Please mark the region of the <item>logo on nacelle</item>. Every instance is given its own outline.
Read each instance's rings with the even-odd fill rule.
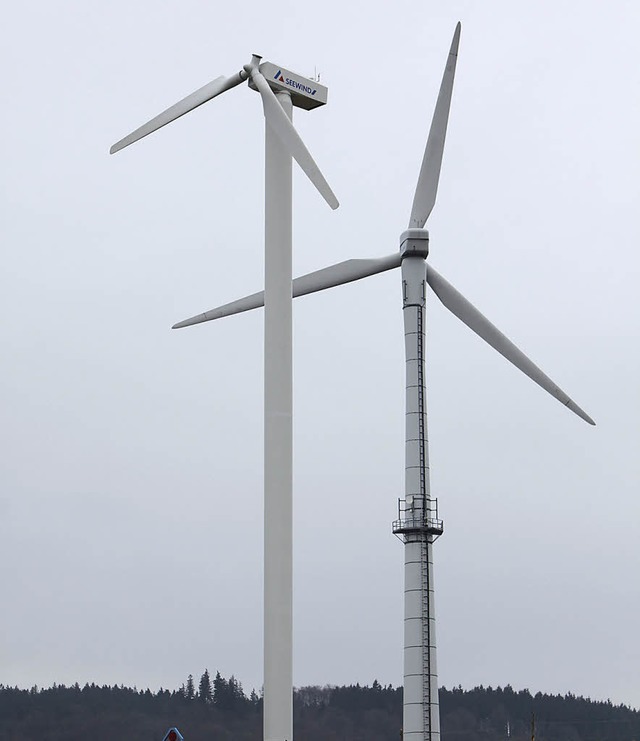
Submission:
[[[327,103],[327,88],[315,79],[307,78],[271,62],[262,62],[259,68],[262,73],[274,91],[280,90],[290,93],[293,105],[302,109],[311,110]],[[249,86],[255,89],[250,78]]]
[[[277,73],[274,75],[273,79],[288,86],[314,96],[318,90],[292,79],[288,77],[286,78],[283,76],[280,68]]]

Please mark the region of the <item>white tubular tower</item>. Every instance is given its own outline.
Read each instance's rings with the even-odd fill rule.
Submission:
[[[292,670],[292,157],[267,122],[266,128],[265,199],[265,251],[269,258],[265,262],[264,442],[265,446],[264,481],[264,741],[293,741]],[[282,91],[275,94],[288,117],[292,119],[292,103],[290,93]]]
[[[429,464],[425,380],[426,261],[428,250],[428,232],[423,229],[410,229],[402,235],[401,243],[404,330],[405,335],[406,379],[405,498],[399,502],[399,518],[393,524],[393,531],[405,544],[403,737],[407,741],[439,741],[440,735],[436,650],[432,545],[443,530],[442,521],[437,518],[437,502],[430,497]]]

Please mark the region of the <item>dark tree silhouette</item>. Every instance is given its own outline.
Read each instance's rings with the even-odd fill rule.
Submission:
[[[206,668],[200,679],[198,691],[198,699],[206,704],[211,704],[213,701],[213,690],[209,674]]]
[[[195,689],[193,677],[190,673],[188,677],[185,690],[185,695],[186,699],[191,700],[195,699]]]
[[[247,699],[240,683],[232,676],[227,680],[217,672],[213,684],[213,702],[206,702],[208,671],[204,672],[196,695],[191,674],[185,686],[176,691],[160,689],[157,693],[118,686],[77,685],[25,690],[0,685],[0,741],[110,741],[114,738],[160,741],[169,726],[177,726],[189,741],[208,738],[218,741],[261,741],[262,700],[254,690]],[[442,741],[531,741],[531,716],[535,716],[536,741],[640,741],[640,711],[609,702],[596,702],[570,694],[563,697],[538,693],[533,695],[527,690],[515,691],[510,686],[495,689],[481,686],[465,691],[460,687],[440,690]],[[294,723],[296,739],[304,741],[398,741],[402,720],[402,689],[375,681],[372,686],[302,687],[294,694]]]

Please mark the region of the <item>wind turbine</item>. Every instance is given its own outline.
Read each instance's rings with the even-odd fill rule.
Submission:
[[[291,122],[293,106],[311,110],[327,102],[327,87],[253,55],[250,63],[230,77],[219,77],[172,106],[112,146],[112,154],[153,132],[244,81],[261,95],[265,119],[265,287],[263,302],[265,306],[264,499],[264,669],[263,724],[265,741],[291,741],[293,736],[292,615],[292,242],[292,156],[332,209],[339,207],[337,199]]]
[[[465,324],[524,373],[573,412],[593,426],[594,421],[541,370],[426,261],[429,253],[429,235],[424,226],[435,204],[447,126],[461,30],[459,23],[455,30],[437,101],[414,197],[408,229],[400,236],[400,252],[381,258],[348,260],[298,278],[293,283],[293,296],[300,296],[347,283],[401,266],[406,365],[405,499],[399,502],[399,516],[391,528],[405,544],[403,739],[407,741],[438,741],[440,737],[437,677],[432,549],[434,541],[443,533],[443,522],[438,516],[437,500],[432,498],[430,490],[425,381],[425,332],[427,283],[446,307]],[[179,328],[250,310],[263,305],[264,295],[261,291],[173,325]]]

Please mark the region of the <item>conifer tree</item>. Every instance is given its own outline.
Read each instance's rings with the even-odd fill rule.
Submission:
[[[205,704],[211,704],[213,701],[213,691],[209,673],[206,668],[200,679],[198,693],[198,699]]]
[[[186,699],[191,700],[195,699],[195,690],[193,678],[193,675],[189,674],[185,690],[185,695]]]
[[[220,709],[225,709],[227,706],[228,687],[227,682],[221,675],[219,671],[217,671],[213,684],[213,701],[216,707]]]

